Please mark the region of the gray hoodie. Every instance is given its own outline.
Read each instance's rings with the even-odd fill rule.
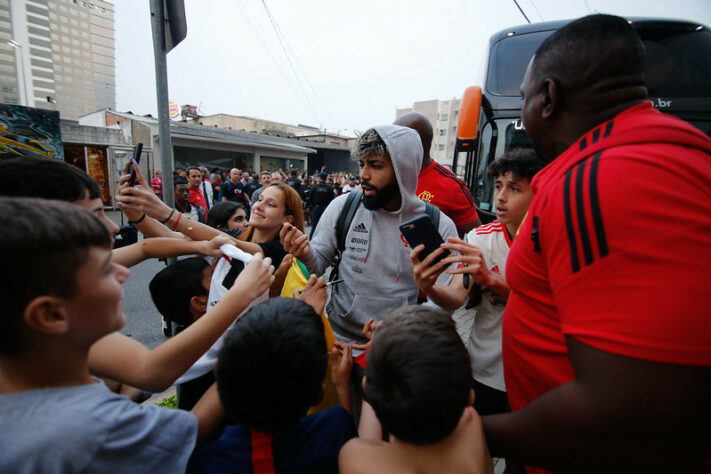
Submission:
[[[327,310],[329,320],[339,339],[351,342],[365,342],[361,329],[371,316],[377,321],[382,320],[389,310],[416,302],[419,291],[415,283],[409,255],[411,250],[403,238],[399,229],[400,223],[425,213],[425,203],[416,197],[417,177],[421,166],[423,151],[419,136],[413,129],[393,125],[374,127],[386,145],[392,161],[402,200],[401,208],[395,211],[378,210],[370,211],[361,204],[358,208],[347,232],[339,273],[344,282],[333,287]],[[302,260],[311,273],[323,274],[332,263],[337,253],[336,223],[348,195],[341,195],[332,201],[322,215],[310,245],[310,254]],[[440,213],[439,231],[444,239],[457,236],[455,224],[444,213]],[[438,280],[439,284],[448,285],[451,275],[443,273]]]

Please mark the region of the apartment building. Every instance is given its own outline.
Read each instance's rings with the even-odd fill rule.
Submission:
[[[426,116],[432,124],[433,130],[433,140],[430,152],[431,157],[440,164],[444,166],[451,167],[453,160],[460,103],[459,98],[454,98],[450,100],[431,100],[415,102],[412,107],[400,108],[396,108],[396,118],[410,112],[417,112]]]
[[[76,120],[81,116],[99,109],[115,108],[116,96],[114,28],[114,4],[100,0],[0,0],[0,102],[54,110],[58,110],[62,118]]]

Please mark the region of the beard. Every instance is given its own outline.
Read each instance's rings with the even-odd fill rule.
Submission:
[[[375,194],[371,196],[363,195],[362,201],[365,208],[372,211],[382,208],[395,197],[399,195],[399,187],[397,182],[391,183],[380,189],[376,188],[367,181],[363,181],[362,183],[375,189]]]

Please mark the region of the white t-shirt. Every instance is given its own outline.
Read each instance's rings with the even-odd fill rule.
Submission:
[[[342,194],[346,194],[350,192],[356,191],[360,189],[360,186],[356,185],[353,185],[347,184],[342,187]]]
[[[251,260],[253,256],[231,244],[224,244],[220,248],[223,254],[213,272],[209,291],[207,308],[208,312],[221,300],[233,285],[238,275]],[[201,356],[174,384],[178,385],[200,377],[214,368],[218,352],[223,345],[227,329],[217,340],[206,353]],[[244,314],[255,305],[268,300],[268,289],[252,302],[248,306],[238,317]],[[230,326],[234,326],[234,321]]]
[[[491,290],[484,289],[481,303],[467,311],[474,312],[474,320],[469,339],[466,345],[471,357],[472,373],[474,379],[483,384],[501,391],[505,391],[502,357],[502,321],[505,305],[501,303],[492,304],[490,300]],[[511,243],[504,225],[497,221],[478,227],[466,234],[466,241],[480,249],[490,270],[505,276],[505,266]]]

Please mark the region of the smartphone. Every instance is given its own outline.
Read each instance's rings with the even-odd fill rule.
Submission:
[[[142,152],[143,144],[142,142],[138,142],[134,148],[132,158],[138,165],[140,162]],[[130,167],[130,174],[129,185],[134,187],[136,180],[136,172],[132,164]]]
[[[423,214],[419,216],[402,223],[399,227],[401,231],[411,248],[413,248],[421,244],[425,245],[424,250],[417,256],[420,260],[424,259],[431,253],[439,248],[444,241],[429,216]],[[443,253],[434,260],[433,265],[449,255],[450,251],[445,249]]]

